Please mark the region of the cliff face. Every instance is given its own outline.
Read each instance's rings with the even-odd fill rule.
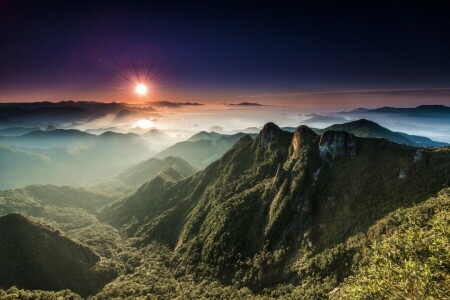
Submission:
[[[355,137],[351,134],[346,132],[340,131],[327,131],[321,135],[319,143],[319,147],[320,157],[323,159],[334,159],[340,157],[347,157],[352,158],[355,156],[356,148]]]
[[[292,146],[294,153],[298,153],[301,149],[310,144],[311,144],[311,142],[315,140],[317,136],[317,134],[315,134],[313,130],[306,126],[302,125],[297,128],[294,132],[292,140]]]
[[[261,145],[266,145],[271,142],[276,142],[279,137],[282,133],[282,131],[276,124],[272,123],[267,123],[260,132],[259,139]]]

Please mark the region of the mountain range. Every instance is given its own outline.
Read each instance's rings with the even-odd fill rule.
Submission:
[[[241,138],[246,135],[243,133],[239,133],[231,135],[201,132],[193,136],[186,141],[178,142],[157,154],[153,157],[163,159],[169,156],[181,157],[194,166],[200,168],[204,168],[222,156],[227,151]]]
[[[170,169],[178,174],[177,180],[187,177],[195,173],[198,169],[194,167],[187,162],[181,158],[177,157],[168,156],[163,159],[151,158],[123,171],[122,173],[118,175],[118,180],[122,181],[127,184],[137,185],[141,185],[146,182],[150,180],[159,174],[167,169]]]
[[[359,108],[350,112],[359,113],[363,112],[374,113],[397,114],[399,114],[414,116],[450,116],[450,107],[443,105],[421,105],[414,108],[407,108],[387,107],[389,106],[373,109]]]
[[[275,123],[267,123],[257,135],[238,134],[232,135],[202,132],[118,173],[113,182],[86,188],[49,185],[34,185],[0,193],[0,238],[0,259],[0,295],[19,293],[36,295],[45,290],[60,294],[66,289],[92,299],[135,299],[149,297],[191,299],[410,299],[414,297],[444,299],[449,292],[448,229],[450,201],[450,146],[422,147],[423,139],[391,131],[369,120],[360,120],[320,130],[300,125],[292,132],[279,128]],[[97,137],[82,132],[81,138],[94,139],[93,149],[102,150],[84,165],[78,156],[72,157],[70,168],[76,177],[90,164],[108,164],[115,159],[108,151],[126,154],[133,140],[143,138],[137,135],[108,132]],[[60,176],[46,152],[59,153],[65,149],[39,149],[32,153],[27,148],[12,145],[3,147],[2,164],[13,173],[21,163],[24,176],[31,161],[40,161],[40,169],[33,165],[33,171],[48,169]],[[62,134],[57,130],[39,131],[38,135]],[[151,137],[160,133],[151,131]]]
[[[425,137],[410,135],[400,132],[394,132],[386,128],[381,126],[375,122],[364,119],[359,120],[346,123],[333,125],[328,127],[324,129],[315,129],[316,133],[321,133],[328,130],[343,131],[351,133],[359,137],[374,138],[384,138],[395,143],[414,146],[429,146],[433,147],[448,146],[449,144],[441,142],[437,142]]]
[[[306,126],[298,127],[293,134],[283,131],[274,124],[270,123],[265,125],[257,140],[246,135],[224,155],[205,169],[186,179],[171,183],[157,177],[143,186],[134,194],[106,208],[101,214],[101,218],[116,227],[135,240],[136,245],[141,246],[156,241],[167,245],[189,265],[204,276],[208,274],[227,284],[245,277],[248,270],[236,262],[256,259],[264,253],[282,253],[279,260],[263,278],[249,279],[249,286],[257,290],[269,285],[294,280],[283,275],[287,265],[309,253],[315,255],[346,241],[350,237],[364,232],[377,221],[396,209],[422,202],[435,193],[449,185],[450,149],[444,148],[427,150],[396,144],[384,139],[360,138],[346,132],[329,130],[319,136]]]
[[[125,168],[138,162],[154,153],[149,147],[146,141],[136,134],[122,134],[110,132],[105,132],[99,136],[76,130],[69,130],[57,129],[50,131],[34,131],[18,137],[0,137],[0,165],[0,188],[18,187],[23,185],[37,183],[46,184],[50,183],[57,184],[77,184],[97,181],[107,177],[111,179],[111,173],[117,174]]]

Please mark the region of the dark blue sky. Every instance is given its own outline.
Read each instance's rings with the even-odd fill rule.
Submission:
[[[436,2],[431,5],[412,6],[409,2],[393,4],[389,1],[378,1],[370,5],[362,3],[355,6],[325,4],[321,1],[315,4],[291,5],[274,2],[260,2],[232,1],[227,4],[217,4],[213,1],[201,3],[154,1],[17,1],[2,0],[0,6],[0,101],[36,100],[33,96],[52,99],[71,97],[96,97],[103,100],[108,97],[124,97],[121,87],[134,69],[140,75],[146,74],[159,90],[158,98],[179,97],[185,93],[192,99],[204,92],[213,102],[216,94],[218,101],[233,95],[270,92],[275,93],[362,89],[421,88],[450,87],[450,11]]]

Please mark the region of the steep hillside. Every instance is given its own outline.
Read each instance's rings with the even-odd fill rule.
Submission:
[[[60,235],[59,231],[34,222],[18,214],[10,214],[0,218],[0,264],[0,287],[7,288],[14,285],[20,288],[31,289],[52,290],[56,291],[65,289],[69,289],[85,296],[101,288],[105,282],[96,272],[94,268],[100,258],[88,248]]]
[[[144,184],[133,194],[120,201],[113,203],[107,207],[98,215],[101,220],[106,220],[118,227],[123,227],[123,231],[135,232],[137,228],[136,226],[140,226],[143,221],[153,214],[151,210],[160,205],[164,205],[164,199],[161,199],[161,203],[152,202],[147,200],[147,193],[150,189],[155,195],[161,193],[166,188],[172,186],[177,182],[185,177],[178,170],[168,167],[152,179]]]
[[[378,221],[365,232],[356,234],[345,241],[323,251],[302,253],[288,262],[288,268],[277,277],[285,283],[273,286],[263,280],[272,275],[283,256],[282,251],[260,253],[251,259],[238,263],[237,279],[230,285],[223,285],[207,276],[193,276],[194,272],[178,254],[172,252],[166,247],[153,243],[140,249],[133,261],[137,260],[135,269],[111,282],[92,298],[102,300],[114,298],[125,299],[155,298],[172,299],[258,299],[262,300],[279,299],[331,299],[335,300],[360,299],[447,299],[450,294],[450,287],[447,283],[450,276],[450,261],[448,257],[449,240],[450,191],[448,188],[441,191],[437,197],[429,199],[418,205],[398,209]],[[256,293],[245,287],[257,281],[263,282],[264,290]]]
[[[438,196],[430,199],[419,205],[409,208],[398,210],[379,221],[368,230],[367,234],[359,239],[361,260],[356,264],[355,273],[349,277],[337,288],[332,291],[329,295],[331,299],[450,299],[450,260],[449,256],[450,236],[450,189],[447,188],[440,192]]]
[[[156,176],[167,168],[171,168],[177,171],[181,175],[181,179],[187,177],[195,173],[197,169],[181,158],[169,156],[163,159],[151,158],[123,171],[117,178],[121,181],[133,185],[142,184],[147,181],[148,181]]]
[[[162,180],[144,185],[133,195],[106,209],[102,214],[106,220],[129,235],[135,237],[137,246],[153,241],[158,241],[170,246],[185,262],[196,270],[228,282],[240,280],[257,289],[282,280],[285,266],[294,257],[322,251],[342,242],[351,236],[365,231],[377,220],[398,208],[421,202],[449,184],[450,162],[450,148],[420,149],[395,144],[383,139],[358,138],[346,132],[328,131],[319,136],[306,126],[301,126],[292,134],[281,130],[273,122],[265,125],[256,141],[246,135],[228,152],[204,170],[178,182],[167,182]],[[270,272],[255,276],[247,272],[246,268],[257,263],[262,257],[271,258]],[[135,203],[141,203],[138,210]]]
[[[180,157],[196,167],[203,168],[207,166],[222,156],[226,152],[245,134],[239,132],[238,134],[227,136],[226,135],[216,140],[202,139],[195,141],[185,141],[177,143],[154,156],[161,159],[171,156]]]

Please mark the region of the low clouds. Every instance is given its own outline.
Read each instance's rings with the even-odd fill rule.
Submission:
[[[327,114],[329,115],[314,114],[310,114],[305,116],[310,117],[304,121],[308,123],[342,123],[348,121],[342,116],[337,115],[333,115]]]
[[[154,106],[172,108],[178,108],[188,106],[204,106],[204,104],[196,102],[181,102],[163,101],[158,101],[154,102],[149,103]]]

